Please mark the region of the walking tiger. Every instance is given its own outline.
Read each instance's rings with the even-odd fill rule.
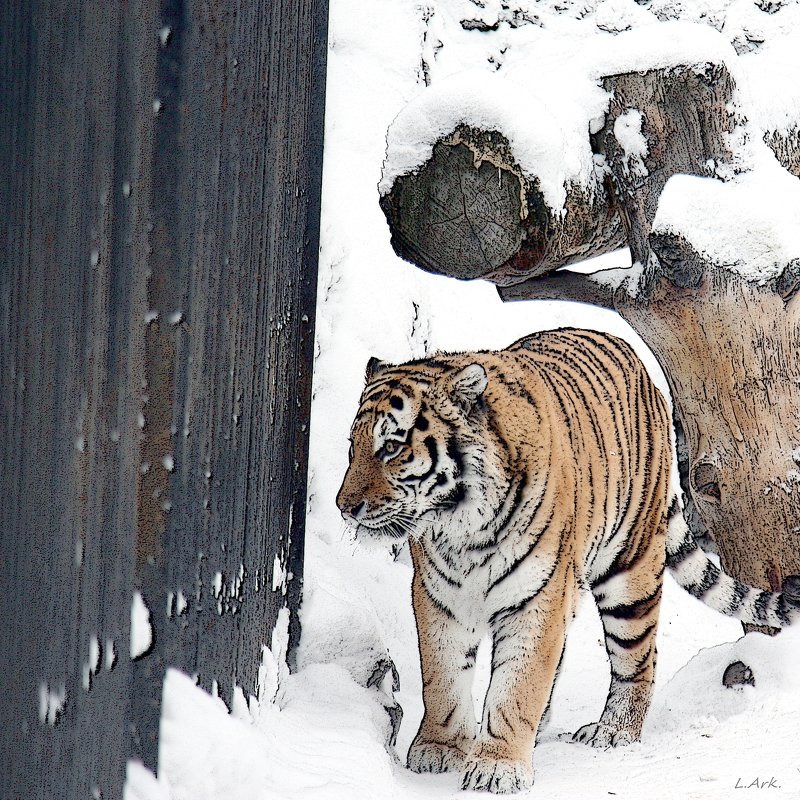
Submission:
[[[650,702],[656,662],[656,633],[665,564],[684,588],[720,612],[757,624],[783,627],[800,616],[800,578],[788,578],[780,594],[747,587],[719,570],[696,545],[669,485],[673,454],[670,415],[665,401],[630,346],[614,336],[585,330],[565,329],[534,334],[501,351],[442,355],[393,367],[371,358],[360,406],[352,427],[350,463],[336,501],[345,519],[357,525],[358,535],[399,541],[408,536],[414,569],[412,600],[417,625],[423,684],[424,717],[408,754],[408,767],[418,772],[462,771],[462,788],[514,793],[533,784],[532,754],[538,727],[548,704],[580,588],[590,588],[600,613],[611,667],[611,685],[601,719],[578,730],[573,739],[602,747],[637,741]],[[477,645],[486,632],[493,642],[491,677],[481,722],[475,722],[470,695]]]

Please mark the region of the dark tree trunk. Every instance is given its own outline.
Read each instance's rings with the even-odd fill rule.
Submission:
[[[327,0],[265,4],[241,0],[216,6],[167,0],[110,4],[83,0],[77,3],[11,2],[0,11],[0,448],[0,671],[3,689],[0,741],[0,798],[119,798],[129,756],[156,767],[163,669],[177,665],[229,700],[235,683],[255,695],[262,648],[287,617],[292,644],[298,637],[319,216]],[[131,604],[138,589],[151,611],[155,639],[147,654],[130,661]]]

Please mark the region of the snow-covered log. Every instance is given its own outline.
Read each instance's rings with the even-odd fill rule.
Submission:
[[[543,103],[534,116],[527,109],[515,117],[501,92],[456,116],[462,123],[411,154],[399,142],[416,128],[402,113],[390,135],[381,199],[398,253],[424,268],[460,278],[486,277],[499,285],[503,299],[564,299],[615,308],[650,346],[668,377],[688,454],[681,464],[693,507],[715,541],[726,569],[749,583],[774,589],[800,569],[800,376],[797,285],[800,268],[800,181],[796,180],[800,144],[790,125],[770,135],[750,123],[731,74],[735,57],[704,34],[674,42],[673,54],[639,44],[638,54],[597,68],[593,84],[602,88],[603,104],[594,93],[578,89],[571,101]],[[561,268],[620,245],[622,227],[635,268],[588,275]],[[428,139],[447,126],[447,96],[430,101]],[[584,131],[577,130],[574,105],[584,108]],[[528,108],[527,96],[519,89],[516,102]],[[408,115],[418,121],[421,102]]]
[[[537,178],[526,175],[517,162],[504,135],[460,124],[452,134],[435,144],[429,161],[416,173],[398,176],[389,192],[380,201],[392,229],[392,243],[397,254],[431,272],[451,275],[462,279],[485,278],[504,286],[532,276],[541,276],[557,268],[616,250],[626,243],[621,221],[600,183],[590,188],[570,186],[565,201],[565,213],[556,212],[548,204]]]
[[[505,287],[623,247],[627,241],[619,204],[607,190],[606,161],[599,135],[587,129],[584,143],[568,143],[589,148],[595,157],[592,170],[568,180],[562,205],[552,206],[542,188],[543,177],[520,166],[515,149],[499,129],[460,123],[437,139],[425,161],[410,171],[384,178],[380,203],[390,227],[393,247],[399,256],[430,272],[466,279],[483,278]],[[732,87],[728,71],[708,63],[700,72],[692,66],[670,70],[668,75],[650,71],[645,90],[659,96],[649,98],[654,110],[664,101],[703,114],[703,120],[684,120],[680,111],[672,115],[673,123],[699,138],[706,127],[725,125],[724,133],[733,132],[734,122],[725,105],[731,102]],[[797,128],[764,132],[764,139],[780,163],[795,176],[800,177],[800,120]],[[672,173],[712,175],[720,155],[727,161],[732,153],[711,154],[699,141],[679,159],[666,161]],[[632,74],[603,77],[602,85],[611,95],[623,96]],[[611,134],[635,133],[636,114],[627,114]],[[620,160],[621,169],[639,169],[635,152]],[[550,148],[555,151],[566,149],[559,130]],[[549,297],[549,283],[537,285],[535,291]],[[648,182],[648,193],[657,199],[659,194]],[[608,146],[621,147],[612,134]],[[660,172],[662,186],[670,175]],[[680,141],[666,135],[665,144]],[[595,290],[587,286],[591,303]],[[727,150],[724,135],[718,141]],[[485,90],[480,86],[464,92]],[[689,103],[683,93],[693,95]],[[656,153],[648,161],[660,160]],[[704,154],[715,163],[702,160]]]

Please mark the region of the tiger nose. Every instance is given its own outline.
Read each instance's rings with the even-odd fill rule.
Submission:
[[[361,502],[354,506],[349,510],[349,514],[353,519],[358,519],[366,509],[367,505],[366,499],[361,501]]]

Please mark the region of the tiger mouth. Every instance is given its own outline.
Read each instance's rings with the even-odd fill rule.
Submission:
[[[358,521],[356,532],[360,533],[362,529],[368,531],[371,536],[379,537],[382,536],[392,539],[402,539],[407,537],[413,530],[413,525],[410,518],[406,519],[406,514],[387,513],[375,518],[366,518]]]

